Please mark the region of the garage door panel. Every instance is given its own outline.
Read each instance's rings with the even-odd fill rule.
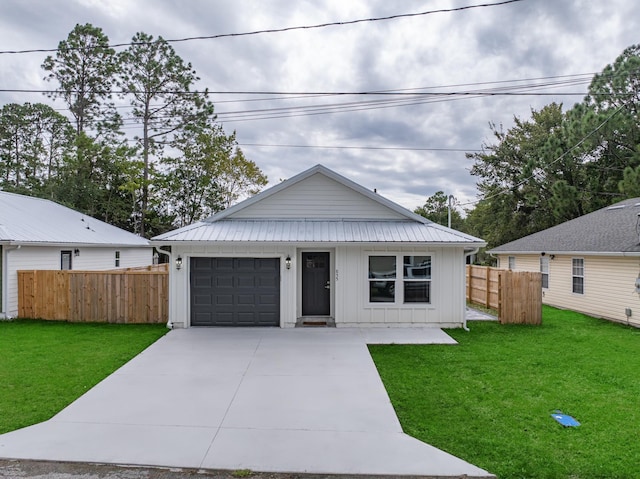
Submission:
[[[278,326],[280,322],[280,260],[276,258],[191,258],[191,324],[205,326]]]

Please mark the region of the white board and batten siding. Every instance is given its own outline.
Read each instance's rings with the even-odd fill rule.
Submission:
[[[406,220],[406,218],[390,208],[378,203],[324,175],[316,174],[281,191],[276,195],[264,198],[260,201],[233,213],[232,218],[237,219],[283,219],[302,218],[325,219],[368,219],[391,220]]]
[[[596,317],[640,326],[640,295],[635,292],[634,286],[640,271],[640,256],[618,256],[567,254],[556,254],[553,260],[549,259],[549,287],[543,290],[543,304],[584,313]],[[510,255],[500,255],[500,265],[504,268],[508,263],[507,256],[515,256],[516,266],[515,270],[528,271],[540,271],[540,256],[532,254],[512,254]],[[584,262],[584,294],[572,293],[572,258],[582,258]],[[631,308],[632,317],[627,317],[625,310]]]
[[[153,247],[94,247],[54,246],[25,246],[18,249],[7,250],[6,260],[7,278],[7,309],[6,316],[15,317],[18,311],[18,284],[17,271],[24,270],[61,270],[61,251],[72,251],[72,270],[103,270],[116,269],[115,262],[115,252],[120,251],[120,268],[147,266],[153,264]],[[79,255],[75,256],[73,252],[78,248]]]
[[[465,273],[462,248],[446,247],[400,247],[392,245],[368,246],[352,246],[347,245],[336,248],[336,272],[340,286],[336,288],[335,307],[336,327],[361,327],[365,326],[382,327],[411,327],[424,326],[447,327],[460,327],[464,321],[465,293],[464,289]],[[401,298],[397,298],[395,304],[380,303],[376,304],[369,303],[368,260],[369,255],[386,255],[430,255],[432,260],[431,299],[430,304],[402,304]]]
[[[331,259],[331,311],[337,327],[414,327],[423,326],[446,327],[459,327],[464,324],[465,306],[465,277],[464,252],[462,247],[419,247],[392,245],[353,245],[341,244],[329,245],[311,244],[307,245],[227,243],[187,243],[173,246],[173,256],[182,256],[183,264],[182,270],[176,270],[174,264],[170,278],[170,321],[177,327],[189,327],[190,310],[189,271],[191,257],[260,257],[280,259],[280,327],[294,327],[301,314],[301,254],[306,251],[329,251]],[[369,303],[368,256],[373,255],[431,255],[432,261],[431,304],[401,304],[400,297],[395,304],[382,303],[374,304]],[[285,259],[288,255],[293,259],[291,270],[285,268]]]

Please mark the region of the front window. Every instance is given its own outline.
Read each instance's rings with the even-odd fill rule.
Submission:
[[[368,256],[368,299],[370,303],[420,304],[431,304],[432,259],[430,255],[410,255],[392,255]]]
[[[578,294],[584,294],[584,258],[572,258],[572,292]]]
[[[430,303],[431,269],[431,256],[404,256],[403,266],[404,292],[404,303]]]
[[[540,271],[542,274],[542,288],[548,288],[549,286],[549,258],[546,256],[542,256],[544,257],[540,257]]]
[[[382,303],[395,302],[396,278],[396,256],[370,256],[368,269],[369,287],[369,301],[372,303]]]

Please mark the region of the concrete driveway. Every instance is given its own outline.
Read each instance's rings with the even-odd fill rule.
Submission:
[[[366,343],[456,343],[448,335],[436,328],[414,329],[289,329],[267,328],[248,329],[192,328],[172,331],[66,408],[49,421],[0,436],[0,457],[6,458],[161,466],[203,469],[249,469],[258,471],[357,474],[493,477],[488,472],[404,434],[366,347]]]

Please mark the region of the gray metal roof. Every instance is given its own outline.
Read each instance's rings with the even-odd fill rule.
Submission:
[[[83,245],[150,246],[149,241],[141,237],[48,200],[0,191],[0,242],[15,244],[64,244]]]
[[[561,253],[565,252],[596,253],[640,253],[640,198],[632,198],[539,232],[497,247],[488,252],[492,253]]]
[[[377,243],[382,242],[411,243],[456,244],[474,246],[484,246],[484,242],[478,238],[432,223],[425,224],[412,221],[340,220],[336,221],[316,220],[230,220],[204,221],[152,238],[154,242],[213,241],[224,242],[279,242],[322,243]]]

